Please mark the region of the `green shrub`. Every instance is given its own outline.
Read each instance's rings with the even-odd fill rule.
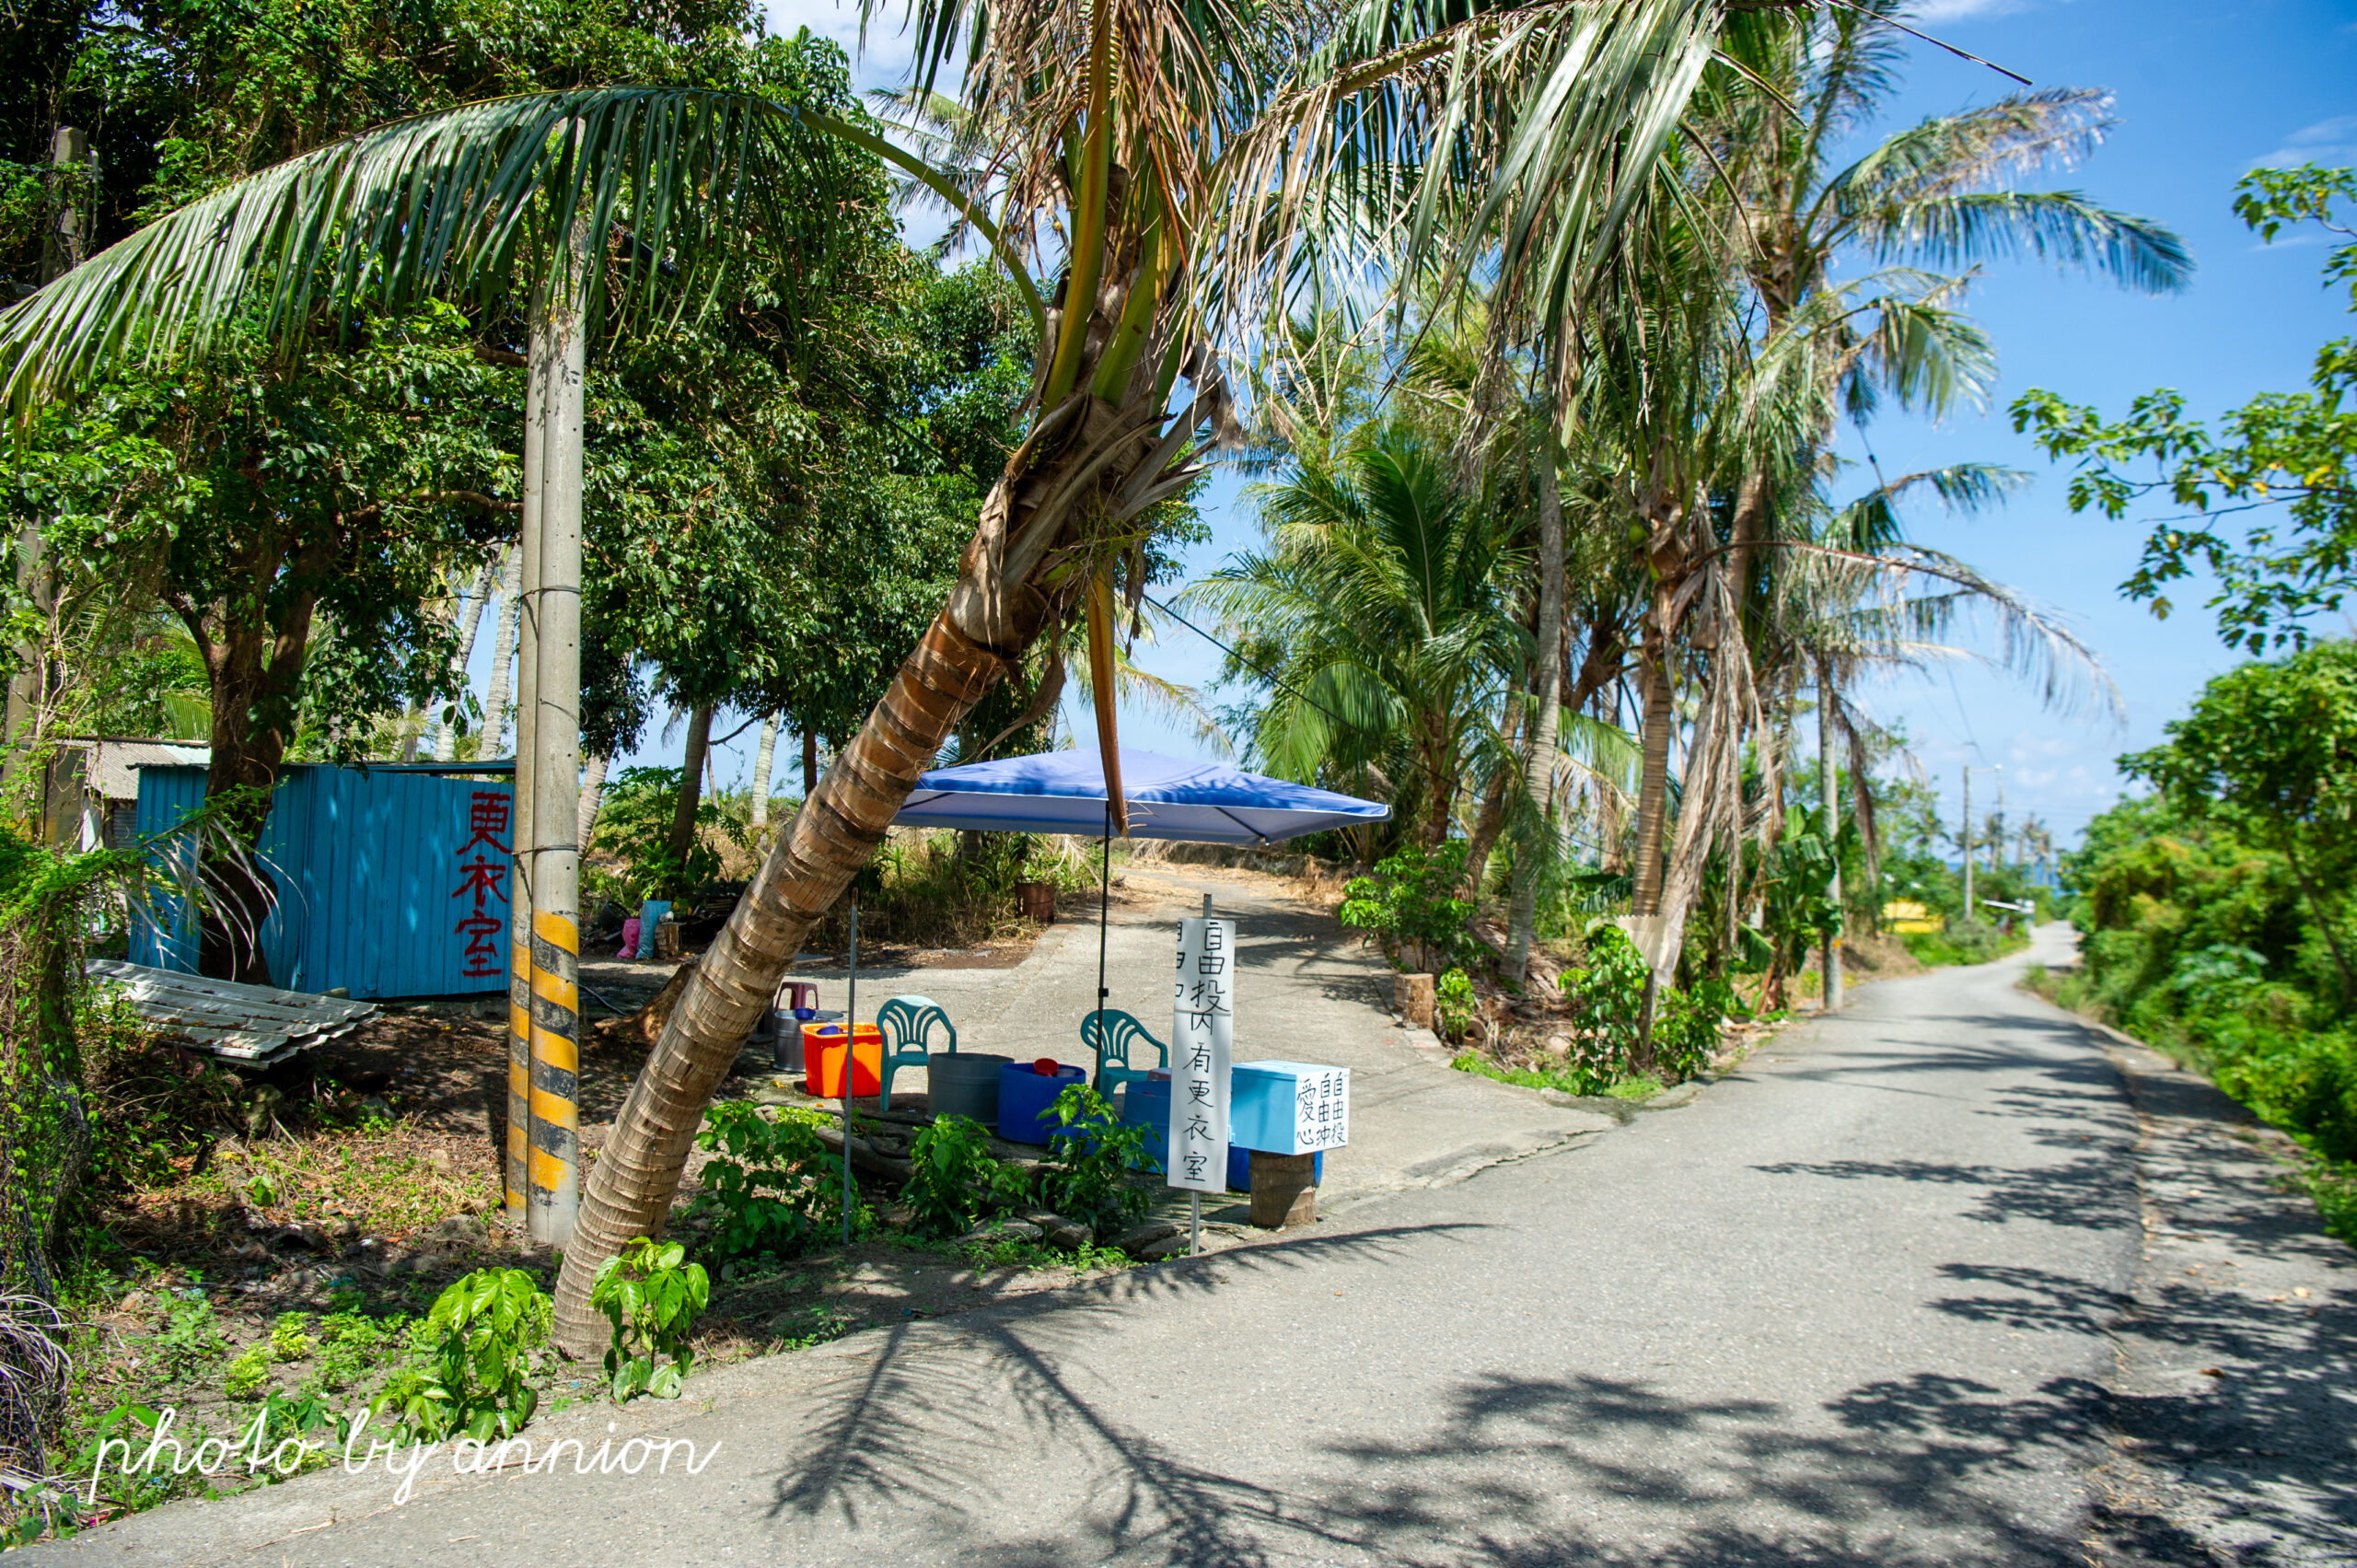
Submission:
[[[1961,923],[1952,922],[1945,931],[1902,934],[1901,942],[1919,961],[1935,967],[1988,963],[2026,947],[2026,933],[2008,933],[1987,922]]]
[[[530,1352],[546,1341],[552,1318],[552,1304],[529,1274],[520,1270],[488,1268],[474,1272],[447,1287],[435,1302],[421,1330],[427,1354],[398,1371],[371,1407],[379,1413],[389,1412],[401,1430],[414,1441],[436,1441],[458,1433],[481,1440],[511,1435],[532,1417],[539,1397],[529,1381]]]
[[[272,1360],[269,1344],[265,1342],[257,1343],[231,1361],[225,1374],[225,1388],[231,1399],[238,1400],[250,1399],[270,1382]]]
[[[1427,971],[1463,959],[1473,945],[1468,930],[1474,905],[1457,896],[1464,877],[1465,842],[1452,840],[1434,851],[1411,844],[1377,863],[1373,876],[1348,881],[1337,916],[1343,924],[1374,933],[1388,951]]]
[[[742,842],[745,834],[709,793],[700,795],[696,816],[697,831],[684,857],[671,854],[669,839],[683,774],[679,768],[624,767],[610,779],[602,798],[591,849],[620,863],[617,869],[585,865],[585,890],[614,900],[633,911],[646,899],[688,898],[718,876],[723,865],[719,854],[705,842],[705,830],[716,830]]]
[[[157,1336],[157,1348],[163,1370],[168,1375],[181,1376],[197,1370],[226,1353],[227,1346],[209,1301],[201,1296],[173,1301],[167,1308],[166,1325]]]
[[[319,1353],[313,1376],[319,1388],[336,1393],[362,1380],[381,1364],[387,1342],[397,1342],[407,1321],[398,1317],[380,1324],[354,1309],[334,1313],[322,1319]]]
[[[681,1245],[642,1237],[628,1241],[620,1253],[606,1260],[592,1283],[591,1308],[604,1312],[612,1325],[612,1340],[603,1361],[614,1399],[621,1403],[642,1393],[676,1399],[695,1358],[690,1339],[694,1322],[709,1302],[709,1278],[702,1264],[687,1263]]]
[[[703,1191],[691,1208],[691,1218],[711,1224],[703,1248],[716,1262],[765,1254],[784,1259],[836,1234],[842,1215],[841,1156],[819,1141],[816,1131],[826,1120],[814,1112],[781,1111],[772,1116],[748,1101],[716,1103],[708,1111],[697,1144],[720,1155],[702,1167]],[[872,1214],[862,1204],[854,1208],[854,1234],[872,1228]]]
[[[1055,1212],[1102,1230],[1132,1222],[1143,1214],[1152,1197],[1132,1179],[1132,1169],[1139,1161],[1153,1132],[1148,1127],[1120,1123],[1107,1102],[1086,1084],[1074,1084],[1061,1091],[1051,1109],[1056,1122],[1050,1141],[1055,1158],[1039,1167],[1037,1179],[1040,1202]]]
[[[957,1234],[969,1228],[986,1214],[1021,1205],[1029,1196],[1024,1170],[992,1156],[990,1134],[979,1123],[963,1117],[945,1116],[917,1132],[911,1144],[911,1177],[900,1194],[919,1230],[937,1234]]]
[[[289,1312],[279,1317],[274,1322],[269,1342],[273,1359],[282,1362],[297,1361],[309,1354],[318,1343],[307,1331],[308,1316],[300,1312]]]
[[[1737,1005],[1731,984],[1722,980],[1706,978],[1686,990],[1664,986],[1657,994],[1653,1037],[1653,1055],[1655,1069],[1673,1084],[1705,1070],[1719,1045],[1723,1025]]]
[[[1444,1038],[1462,1040],[1470,1026],[1475,1007],[1475,995],[1470,980],[1462,970],[1452,969],[1439,978],[1435,990],[1435,1007]]]

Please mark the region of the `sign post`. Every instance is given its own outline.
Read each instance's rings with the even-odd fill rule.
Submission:
[[[1177,958],[1169,1144],[1166,1165],[1167,1185],[1190,1191],[1190,1255],[1200,1253],[1201,1193],[1225,1191],[1227,1156],[1229,1074],[1232,1049],[1235,923],[1208,916],[1181,922]]]

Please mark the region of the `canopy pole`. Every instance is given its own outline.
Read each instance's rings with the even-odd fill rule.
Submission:
[[[845,1057],[842,1078],[843,1144],[842,1176],[842,1243],[846,1250],[852,1243],[853,1193],[851,1147],[853,1135],[853,1077],[856,1053],[857,1026],[856,995],[858,917],[858,906],[854,891],[850,907],[847,1001],[845,1029]]]
[[[1104,1016],[1108,990],[1106,983],[1107,956],[1107,938],[1109,916],[1109,850],[1112,832],[1112,804],[1109,795],[1106,806],[1106,819],[1100,863],[1100,931],[1098,981],[1096,1013],[1097,1033],[1096,1061],[1092,1085],[1100,1095],[1103,1091],[1102,1075],[1105,1049]]]

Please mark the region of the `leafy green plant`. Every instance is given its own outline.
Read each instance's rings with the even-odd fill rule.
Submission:
[[[318,1359],[312,1378],[324,1391],[338,1392],[361,1380],[380,1363],[384,1344],[398,1338],[407,1323],[399,1318],[381,1323],[350,1308],[328,1315],[322,1321]]]
[[[1737,1005],[1731,984],[1722,979],[1705,978],[1686,990],[1665,986],[1658,991],[1652,1042],[1654,1069],[1673,1083],[1689,1078],[1706,1069],[1718,1046],[1724,1023]]]
[[[702,1265],[684,1262],[685,1250],[679,1243],[634,1237],[598,1271],[590,1295],[590,1307],[606,1314],[612,1325],[612,1341],[603,1362],[617,1402],[645,1393],[660,1398],[677,1398],[694,1360],[690,1336],[695,1320],[710,1300],[709,1278]]]
[[[275,1321],[269,1339],[270,1353],[274,1360],[284,1362],[297,1361],[309,1354],[318,1342],[307,1330],[308,1315],[299,1312],[282,1314]]]
[[[1348,881],[1337,916],[1342,923],[1375,934],[1396,958],[1409,958],[1423,970],[1461,959],[1471,945],[1468,928],[1474,906],[1456,894],[1464,877],[1465,843],[1453,840],[1434,850],[1412,844],[1376,863],[1374,875]]]
[[[917,1230],[949,1235],[966,1230],[985,1214],[1022,1205],[1029,1194],[1022,1168],[998,1160],[990,1154],[990,1133],[977,1122],[964,1117],[944,1116],[916,1133],[911,1144],[911,1177],[902,1190],[901,1200],[911,1211]]]
[[[157,1350],[162,1368],[168,1376],[183,1376],[199,1369],[226,1353],[227,1347],[210,1302],[201,1295],[174,1301],[167,1307],[165,1326],[157,1337]]]
[[[698,1137],[698,1146],[719,1153],[702,1167],[703,1191],[691,1210],[691,1220],[710,1225],[702,1247],[715,1261],[767,1254],[785,1259],[838,1230],[842,1215],[842,1188],[840,1156],[818,1140],[817,1130],[823,1118],[789,1109],[772,1115],[749,1102],[731,1101],[711,1106]],[[854,1234],[865,1234],[873,1225],[873,1215],[863,1203],[854,1207]]]
[[[1099,1229],[1136,1220],[1150,1203],[1150,1195],[1132,1179],[1132,1169],[1139,1161],[1152,1131],[1147,1127],[1122,1123],[1095,1089],[1084,1083],[1064,1087],[1050,1109],[1055,1121],[1049,1138],[1056,1158],[1037,1168],[1039,1200],[1055,1212]]]
[[[1563,970],[1560,982],[1562,993],[1573,1006],[1577,1030],[1590,1047],[1593,1058],[1608,1078],[1618,1075],[1636,1048],[1648,970],[1643,957],[1623,931],[1607,921],[1597,920],[1587,928],[1582,966]]]
[[[270,1380],[272,1361],[269,1344],[264,1341],[250,1347],[233,1360],[225,1373],[225,1388],[230,1398],[238,1400],[250,1399],[263,1388]]]
[[[1462,1040],[1470,1026],[1475,1007],[1475,995],[1470,980],[1462,970],[1452,969],[1439,978],[1435,991],[1435,1006],[1444,1038]]]
[[[633,767],[621,768],[606,788],[593,838],[593,849],[619,863],[617,868],[591,867],[591,890],[635,910],[644,900],[686,898],[719,876],[723,864],[720,854],[706,840],[714,831],[742,842],[747,838],[740,825],[710,796],[700,796],[695,815],[697,831],[684,857],[672,854],[669,839],[683,772],[678,767]]]
[[[531,1351],[545,1342],[552,1323],[553,1305],[530,1274],[520,1270],[487,1268],[470,1273],[441,1292],[419,1331],[428,1347],[426,1357],[399,1371],[372,1405],[379,1412],[389,1411],[412,1439],[430,1442],[459,1433],[480,1440],[510,1435],[530,1419],[540,1398],[529,1381]]]

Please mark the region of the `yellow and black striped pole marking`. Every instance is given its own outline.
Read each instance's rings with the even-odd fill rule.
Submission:
[[[530,1239],[559,1248],[568,1244],[578,1211],[578,1077],[580,1016],[578,983],[578,927],[573,912],[534,909],[533,916],[528,1176]]]
[[[510,987],[505,1167],[505,1210],[511,1223],[523,1224],[528,1203],[533,976],[529,902],[525,876],[513,877],[514,908]]]

